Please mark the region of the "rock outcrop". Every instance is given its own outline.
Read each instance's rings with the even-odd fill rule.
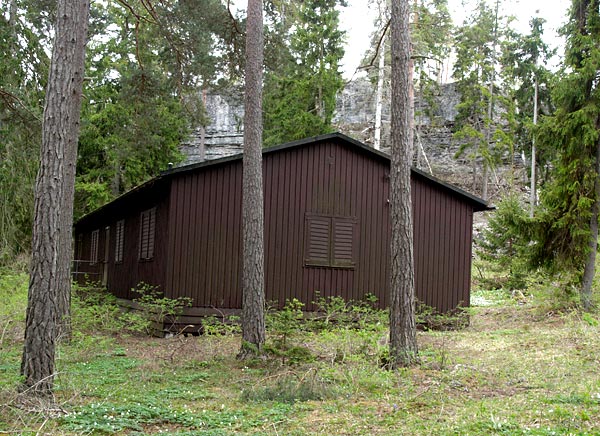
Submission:
[[[415,140],[414,165],[444,180],[455,184],[474,193],[479,193],[481,183],[478,179],[477,169],[478,165],[466,157],[456,158],[461,144],[453,138],[452,131],[457,113],[456,108],[461,99],[454,84],[448,83],[440,86],[433,99],[415,98]],[[243,143],[243,89],[238,88],[227,93],[207,94],[205,98],[205,104],[210,122],[204,129],[200,128],[196,129],[188,142],[182,144],[181,150],[186,157],[184,165],[202,160],[219,158],[241,152]],[[373,145],[374,137],[375,104],[376,92],[375,85],[365,78],[360,78],[348,83],[338,97],[333,122],[339,131],[368,144]],[[382,114],[382,151],[389,151],[389,133],[390,127],[389,96],[385,96]]]

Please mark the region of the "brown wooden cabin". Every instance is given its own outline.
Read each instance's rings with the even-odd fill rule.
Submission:
[[[341,296],[347,300],[361,300],[369,292],[376,296],[381,307],[388,305],[389,247],[389,183],[390,161],[387,155],[339,133],[335,132],[263,150],[266,299],[283,305],[287,299],[298,298],[310,311],[317,296]],[[81,281],[86,277],[101,282],[120,299],[131,300],[137,296],[132,290],[141,282],[157,286],[169,298],[192,297],[194,306],[187,310],[183,322],[194,322],[194,317],[215,313],[231,313],[241,308],[241,208],[242,158],[237,155],[169,170],[80,219],[75,226],[76,278]],[[487,204],[481,199],[414,169],[412,175],[416,293],[418,299],[442,313],[469,304],[470,290],[473,212],[487,210]]]

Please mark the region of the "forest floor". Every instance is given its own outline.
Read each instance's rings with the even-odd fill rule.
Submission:
[[[474,292],[468,328],[452,331],[420,331],[418,335],[421,363],[417,366],[396,371],[385,370],[386,340],[385,314],[372,314],[363,322],[329,324],[318,328],[270,332],[269,342],[275,353],[282,336],[300,352],[243,362],[235,358],[241,342],[236,327],[213,328],[210,334],[194,337],[152,338],[113,329],[112,312],[100,304],[74,307],[74,340],[58,347],[55,397],[51,403],[37,403],[18,392],[27,280],[25,274],[4,274],[0,276],[0,396],[0,434],[85,434],[262,435],[489,435],[575,435],[600,434],[600,330],[597,316],[556,310],[530,296],[515,298],[501,291]]]

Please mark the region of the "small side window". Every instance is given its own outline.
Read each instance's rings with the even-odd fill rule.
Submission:
[[[116,222],[115,237],[115,263],[123,263],[124,243],[124,237],[125,221],[121,220]]]
[[[97,263],[98,261],[99,245],[99,229],[92,231],[91,236],[91,245],[90,262],[92,265]]]
[[[77,236],[77,243],[76,247],[75,260],[82,260],[83,258],[83,239],[84,235],[80,232]]]
[[[144,211],[140,214],[140,233],[139,256],[139,260],[151,260],[154,255],[155,225],[156,208],[152,208]]]

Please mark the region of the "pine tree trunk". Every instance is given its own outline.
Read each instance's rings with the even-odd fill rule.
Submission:
[[[243,241],[243,267],[242,276],[243,298],[242,321],[242,346],[238,357],[243,358],[261,353],[265,338],[264,308],[265,304],[264,287],[264,237],[262,163],[262,78],[263,56],[263,35],[262,0],[248,0],[248,9],[246,47],[246,67],[243,172],[243,219],[242,225]]]
[[[598,233],[599,227],[598,223],[600,208],[600,141],[598,141],[596,146],[595,155],[594,202],[592,206],[592,215],[590,221],[590,229],[589,252],[585,264],[580,293],[580,298],[583,309],[587,311],[591,310],[593,305],[592,298],[592,286],[595,273],[595,267],[598,244]],[[597,124],[597,129],[600,129],[600,118]]]
[[[410,170],[413,150],[411,90],[412,84],[411,71],[409,25],[409,5],[407,0],[392,1],[391,31],[392,59],[391,144],[392,148],[391,157],[390,192],[391,232],[390,334],[390,358],[392,368],[410,365],[418,360],[415,319],[413,237]]]
[[[56,33],[46,95],[43,121],[40,166],[36,182],[31,268],[23,354],[21,372],[24,378],[24,389],[30,393],[40,395],[51,394],[53,387],[55,347],[60,324],[68,312],[68,303],[70,299],[70,271],[73,193],[84,67],[84,59],[90,1],[71,2],[67,0],[58,0]]]

